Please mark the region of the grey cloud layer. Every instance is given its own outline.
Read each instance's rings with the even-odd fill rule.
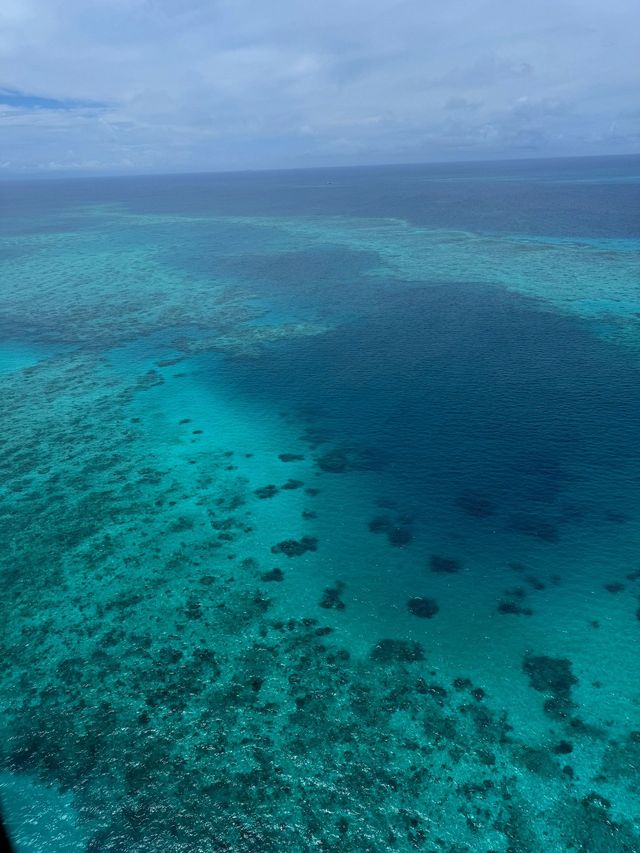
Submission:
[[[209,169],[567,154],[624,153],[640,150],[640,5],[634,0],[530,0],[453,0],[436,4],[423,0],[271,0],[4,0],[0,6],[0,168],[6,172],[68,170],[103,171]],[[60,103],[58,109],[9,100],[3,104],[2,89]]]

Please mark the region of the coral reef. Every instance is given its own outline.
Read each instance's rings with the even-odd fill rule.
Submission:
[[[371,654],[372,660],[382,663],[410,663],[424,660],[425,657],[423,648],[418,642],[414,642],[403,640],[387,639],[383,639],[372,649]]]
[[[544,703],[544,710],[550,716],[562,719],[568,717],[576,705],[572,699],[572,688],[579,682],[572,670],[571,661],[565,658],[555,658],[544,655],[539,656],[527,654],[523,661],[522,668],[529,678],[530,685],[533,689],[551,695]]]
[[[295,557],[300,556],[309,551],[316,551],[318,541],[316,537],[304,536],[299,540],[292,539],[284,540],[271,547],[271,552],[274,554],[282,553],[288,557]]]
[[[326,588],[320,601],[319,606],[325,609],[345,610],[345,605],[341,597],[346,585],[342,582],[338,581],[334,587]]]
[[[255,490],[254,494],[261,499],[267,499],[275,496],[278,492],[278,487],[272,484],[268,485]]]
[[[416,597],[409,600],[407,604],[407,607],[410,613],[421,618],[431,618],[437,614],[440,608],[434,599],[423,597]]]
[[[462,568],[462,564],[459,560],[438,555],[432,555],[429,560],[429,567],[432,572],[443,574],[451,574],[459,572]]]
[[[232,192],[206,192],[199,177],[188,193],[203,209],[151,214],[148,207],[175,204],[172,192],[153,194],[146,179],[130,209],[119,202],[125,183],[108,187],[103,208],[70,208],[25,224],[26,185],[3,228],[2,331],[57,348],[22,368],[0,373],[3,413],[0,459],[1,582],[5,606],[1,633],[2,781],[27,778],[65,796],[65,820],[82,825],[89,853],[352,851],[636,853],[639,849],[638,777],[640,738],[634,718],[637,572],[634,560],[636,374],[629,348],[614,344],[612,322],[571,319],[575,306],[611,304],[612,284],[635,305],[633,253],[602,237],[597,244],[519,235],[500,237],[419,227],[412,219],[333,216],[220,215]],[[513,294],[518,289],[546,297],[544,308]],[[280,193],[288,206],[315,189]],[[89,190],[81,180],[69,191],[76,200]],[[577,181],[570,189],[574,203],[586,189]],[[431,194],[455,189],[433,180]],[[537,204],[553,181],[536,186]]]

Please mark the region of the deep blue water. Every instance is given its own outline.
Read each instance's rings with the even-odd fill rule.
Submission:
[[[597,339],[584,319],[554,315],[543,303],[512,294],[499,287],[464,283],[409,287],[399,294],[384,293],[377,298],[363,292],[355,310],[359,316],[324,335],[285,342],[270,350],[269,358],[236,366],[231,375],[249,395],[266,396],[274,406],[317,412],[316,419],[325,421],[341,443],[370,451],[373,466],[401,482],[406,502],[416,509],[429,493],[441,502],[444,515],[468,492],[492,504],[488,523],[503,525],[513,518],[530,519],[533,534],[538,523],[560,528],[567,513],[565,486],[576,478],[585,479],[584,503],[580,510],[585,523],[598,523],[605,514],[621,507],[593,504],[588,479],[607,480],[623,469],[629,480],[640,482],[640,375],[637,364],[611,342]],[[274,272],[274,289],[280,290],[284,276],[281,267]]]
[[[428,227],[557,236],[638,237],[637,194],[639,157],[614,157],[401,166],[186,175],[15,182],[3,183],[3,200],[13,214],[24,211],[27,216],[68,205],[124,203],[137,212],[263,216],[332,215],[366,217],[395,217]]]

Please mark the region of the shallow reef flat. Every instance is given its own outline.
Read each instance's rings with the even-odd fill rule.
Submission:
[[[628,237],[555,235],[483,234],[459,228],[429,228],[381,208],[377,217],[262,210],[231,193],[230,211],[189,209],[173,183],[154,201],[125,181],[120,198],[92,198],[74,185],[71,202],[15,220],[6,230],[0,317],[8,354],[1,373],[0,522],[3,596],[0,695],[5,726],[0,752],[0,797],[20,852],[191,851],[421,851],[425,853],[638,852],[640,736],[635,658],[640,628],[639,385],[630,283],[639,248]]]

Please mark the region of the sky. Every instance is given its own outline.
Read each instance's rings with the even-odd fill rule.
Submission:
[[[177,0],[0,0],[0,175],[174,172],[583,155],[640,153],[640,0]]]

